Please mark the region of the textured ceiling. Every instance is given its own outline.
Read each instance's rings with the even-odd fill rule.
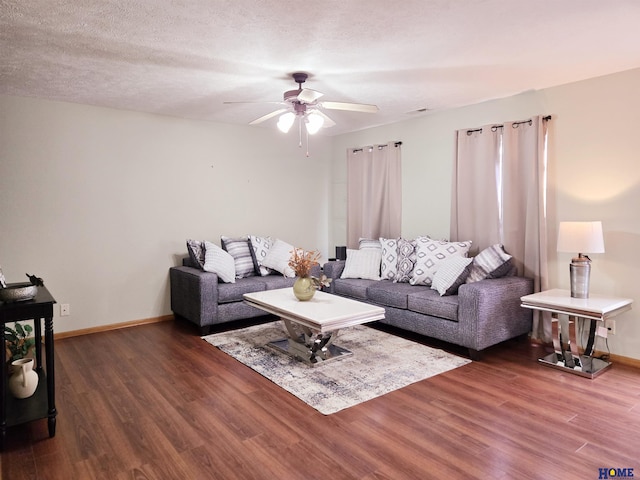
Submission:
[[[322,132],[332,135],[411,118],[418,109],[440,110],[640,67],[640,0],[401,0],[314,0],[298,1],[268,0],[0,0],[0,94],[27,96],[221,122],[245,124],[279,107],[271,104],[224,105],[223,101],[278,102],[283,92],[297,87],[288,75],[298,70],[311,73],[305,86],[325,93],[323,100],[377,104],[381,110],[375,114],[326,111],[338,124]],[[275,118],[256,127],[274,128]]]

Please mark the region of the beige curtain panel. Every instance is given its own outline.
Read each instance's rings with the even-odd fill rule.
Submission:
[[[502,244],[507,252],[512,255],[520,274],[534,279],[535,292],[548,289],[547,255],[546,196],[547,159],[546,155],[547,121],[541,116],[536,116],[521,122],[507,122],[499,127],[490,125],[472,130],[459,130],[456,134],[456,152],[452,190],[451,240],[474,240],[474,254],[496,243]],[[551,324],[534,311],[533,337],[548,342],[551,337]]]
[[[395,141],[385,144],[347,150],[347,247],[352,248],[358,248],[359,238],[395,238],[400,236],[401,228],[401,145]]]

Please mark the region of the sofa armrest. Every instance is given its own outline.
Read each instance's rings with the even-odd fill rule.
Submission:
[[[213,324],[218,312],[218,275],[214,273],[187,266],[170,267],[170,280],[171,308],[174,313],[185,318],[201,327]]]
[[[346,261],[342,260],[337,260],[335,261],[330,261],[324,264],[322,268],[324,274],[330,279],[339,279],[346,265]],[[335,289],[333,281],[328,287],[323,287],[323,291],[330,293],[334,293]]]
[[[459,303],[458,320],[460,324],[463,344],[469,348],[479,351],[498,343],[530,332],[532,320],[532,310],[522,308],[520,298],[525,295],[533,293],[533,279],[522,277],[511,276],[497,279],[488,279],[468,284],[463,284],[458,291]]]

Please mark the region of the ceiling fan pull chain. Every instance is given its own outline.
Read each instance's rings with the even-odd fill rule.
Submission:
[[[309,150],[309,134],[307,130],[306,135],[306,156],[307,158],[310,157]]]
[[[298,117],[299,123],[299,148],[302,148],[302,119],[299,115]]]

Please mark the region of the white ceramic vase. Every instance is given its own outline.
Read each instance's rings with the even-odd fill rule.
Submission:
[[[17,398],[22,399],[30,397],[35,393],[38,383],[38,374],[33,370],[34,362],[33,358],[23,358],[12,362],[13,372],[10,378],[9,377],[8,387],[11,393]]]

